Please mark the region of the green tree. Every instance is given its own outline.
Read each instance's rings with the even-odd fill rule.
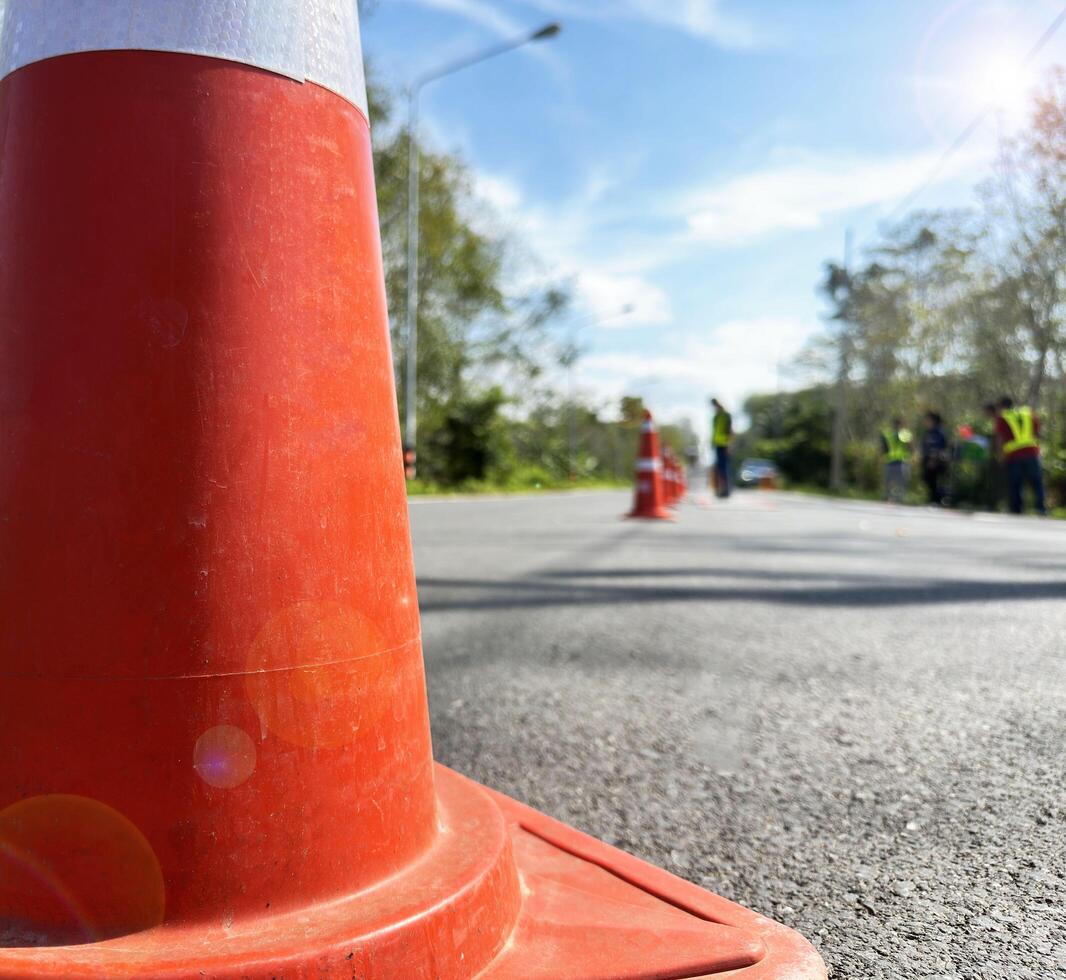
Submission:
[[[751,396],[742,406],[750,421],[749,429],[737,440],[736,452],[738,456],[770,459],[776,464],[787,481],[794,484],[812,486],[826,486],[829,480],[832,419],[830,393],[825,386],[795,392]]]
[[[492,387],[476,394],[468,393],[462,398],[440,407],[441,422],[430,433],[426,443],[428,456],[432,462],[431,476],[438,482],[450,486],[484,482],[492,476],[503,477],[513,465],[513,445],[508,425],[500,411],[508,399],[499,387]]]
[[[483,454],[474,447],[473,434],[498,436],[505,426],[501,412],[516,399],[498,387],[499,375],[505,375],[514,393],[543,372],[552,355],[546,340],[551,323],[565,312],[569,299],[566,289],[554,283],[535,290],[515,291],[508,289],[508,257],[515,243],[485,232],[476,217],[488,207],[476,197],[472,175],[460,158],[421,147],[420,200],[421,251],[418,319],[419,369],[417,402],[420,470],[430,481],[448,483],[487,478],[508,454],[488,446]],[[369,85],[370,109],[375,131],[375,164],[382,245],[393,345],[399,370],[407,357],[402,326],[405,318],[407,230],[406,225],[409,133],[394,123],[391,98],[374,82]],[[403,405],[405,372],[398,371],[398,392]],[[457,453],[472,453],[467,462],[451,458]]]
[[[1066,337],[1063,318],[1066,313],[1066,197],[1066,141],[1061,128],[1066,122],[1066,72],[1060,68],[1051,72],[1035,100],[1031,126],[1014,139],[1004,141],[994,176],[982,188],[989,232],[997,229],[1000,234],[987,236],[989,258],[999,275],[1018,356],[1028,369],[1024,389],[1012,392],[1016,397],[1037,404],[1052,373],[1063,374]]]
[[[854,271],[828,264],[821,288],[829,304],[829,330],[805,352],[805,365],[819,370],[827,383],[819,389],[829,411],[840,411],[841,448],[848,444],[851,479],[865,485],[876,480],[876,456],[869,449],[884,421],[897,414],[916,427],[925,409],[939,411],[950,423],[980,420],[982,403],[1005,394],[1034,405],[1045,420],[1044,439],[1053,484],[1062,458],[1062,490],[1066,494],[1066,456],[1059,448],[1063,426],[1063,384],[1066,373],[1066,73],[1057,68],[1035,98],[1031,126],[1004,144],[994,174],[981,188],[980,206],[972,210],[914,213],[887,230]]]

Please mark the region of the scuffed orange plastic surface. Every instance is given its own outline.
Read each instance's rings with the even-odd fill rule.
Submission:
[[[189,55],[125,51],[69,55],[23,67],[0,85],[0,556],[0,977],[422,978],[743,976],[764,980],[820,978],[820,960],[799,937],[432,765],[367,122],[348,102],[322,89],[247,67]]]

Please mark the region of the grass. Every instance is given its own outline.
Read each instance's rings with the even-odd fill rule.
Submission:
[[[467,481],[459,485],[449,486],[416,479],[407,481],[408,496],[455,496],[516,494],[584,490],[620,489],[631,487],[631,481],[586,478],[577,480],[532,478],[528,480],[519,479],[506,481]]]
[[[839,491],[815,485],[786,485],[784,489],[801,494],[839,499],[883,502],[884,498],[882,493],[849,487]],[[1008,513],[1005,509],[994,511],[966,502],[946,508],[966,513]],[[925,494],[920,491],[913,490],[908,492],[902,503],[908,506],[925,506],[928,502]],[[1054,506],[1049,509],[1048,517],[1058,520],[1066,520],[1066,506]]]

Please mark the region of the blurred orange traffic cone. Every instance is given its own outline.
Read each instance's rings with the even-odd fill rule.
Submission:
[[[0,183],[0,555],[0,978],[484,978],[696,975],[738,969],[741,977],[819,977],[819,959],[800,937],[433,765],[404,487],[355,3],[225,0],[181,6],[137,0],[7,0],[1,88],[5,178]]]
[[[645,408],[636,463],[634,505],[627,517],[646,519],[671,519],[671,515],[664,506],[663,467],[659,446],[659,437],[650,411]]]
[[[676,507],[680,501],[682,494],[680,472],[676,455],[667,446],[663,451],[665,500],[666,504],[671,507]]]

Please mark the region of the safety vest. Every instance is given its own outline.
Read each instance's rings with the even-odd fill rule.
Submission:
[[[888,451],[886,458],[888,462],[906,462],[910,457],[910,445],[912,441],[912,435],[909,430],[902,428],[897,431],[890,429],[884,429],[883,434]]]
[[[1022,407],[1015,409],[1006,409],[1002,411],[1001,416],[1010,430],[1013,438],[1002,446],[1005,455],[1009,455],[1020,450],[1031,448],[1039,448],[1039,442],[1035,434],[1035,425],[1032,410],[1028,407]]]
[[[716,447],[726,447],[730,445],[732,436],[731,429],[731,415],[727,412],[723,411],[715,414],[713,422],[713,445]]]

